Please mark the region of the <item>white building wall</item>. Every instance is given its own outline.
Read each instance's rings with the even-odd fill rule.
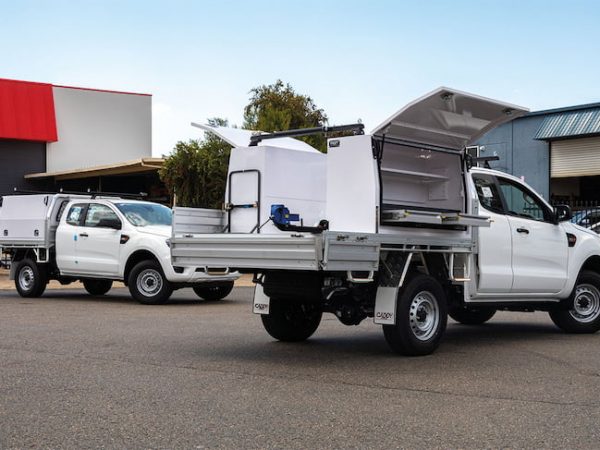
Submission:
[[[58,141],[47,145],[47,173],[103,165],[107,165],[152,156],[151,129],[152,124],[151,103],[152,97],[148,95],[126,94],[55,86],[53,89],[58,136]]]

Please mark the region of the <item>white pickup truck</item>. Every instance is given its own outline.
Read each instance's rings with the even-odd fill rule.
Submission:
[[[80,279],[90,295],[102,295],[108,292],[115,280],[124,281],[134,298],[143,304],[158,304],[166,302],[174,289],[191,286],[199,297],[208,300],[219,300],[230,293],[239,274],[226,270],[208,275],[203,267],[180,267],[170,265],[169,239],[172,233],[172,209],[155,203],[111,197],[59,194],[33,194],[0,197],[0,249],[11,256],[11,276],[20,295],[24,297],[37,297],[42,295],[49,280],[55,279],[65,285]],[[221,217],[218,213],[207,211],[208,216]]]
[[[393,350],[404,355],[426,355],[438,348],[449,316],[464,324],[483,324],[498,310],[524,311],[547,310],[555,324],[568,333],[592,333],[600,329],[600,239],[597,234],[569,222],[569,207],[552,207],[522,180],[501,172],[476,167],[479,162],[466,153],[465,146],[490,129],[526,112],[524,108],[442,87],[401,109],[368,135],[358,134],[328,140],[328,154],[323,154],[292,138],[315,130],[245,136],[238,130],[204,127],[233,143],[226,197],[226,233],[174,233],[171,243],[172,264],[184,266],[230,267],[255,274],[254,312],[261,315],[266,332],[282,341],[304,341],[317,330],[323,313],[333,313],[344,325],[356,325],[369,316],[382,325],[385,338]],[[197,215],[198,227],[204,219]]]

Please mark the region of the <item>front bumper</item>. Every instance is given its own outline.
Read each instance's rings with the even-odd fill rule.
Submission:
[[[204,267],[178,267],[177,269],[172,265],[170,253],[165,253],[161,258],[161,265],[167,279],[174,284],[182,284],[187,285],[191,284],[212,283],[235,281],[241,276],[239,272],[230,272],[225,269],[218,272],[207,273]]]
[[[239,272],[220,273],[212,274],[208,273],[202,268],[185,267],[181,273],[177,273],[174,268],[170,266],[171,270],[169,274],[166,274],[168,281],[175,283],[182,283],[189,284],[211,282],[209,283],[220,282],[233,281],[237,280],[240,276]]]

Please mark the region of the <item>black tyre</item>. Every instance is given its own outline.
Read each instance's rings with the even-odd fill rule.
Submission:
[[[166,278],[159,263],[151,260],[139,262],[131,271],[128,278],[128,286],[132,297],[141,303],[153,305],[166,303],[170,297],[173,291],[171,284]]]
[[[434,278],[426,275],[418,274],[411,279],[401,291],[397,299],[396,312],[396,323],[392,325],[383,325],[384,336],[390,347],[397,353],[408,356],[421,356],[433,353],[439,345],[447,324],[447,307],[446,296],[442,287]]]
[[[550,311],[549,314],[553,322],[564,331],[568,333],[594,333],[600,329],[600,275],[594,272],[588,271],[584,271],[580,275],[577,281],[572,298],[572,305],[571,309]]]
[[[457,307],[453,308],[450,308],[448,313],[451,318],[458,322],[462,324],[469,325],[480,325],[488,321],[495,315],[496,311],[495,309],[485,308],[464,308]]]
[[[87,279],[83,281],[84,287],[89,294],[95,296],[100,296],[105,294],[112,288],[113,282],[112,280],[100,279]]]
[[[21,297],[40,297],[43,293],[45,291],[48,279],[45,267],[37,264],[37,263],[30,259],[25,259],[17,263],[15,275],[15,285],[18,292]]]
[[[281,341],[290,342],[297,342],[306,340],[316,331],[320,323],[322,316],[322,312],[316,305],[291,302],[280,299],[270,299],[269,315],[261,315],[263,325],[267,332],[274,338]]]
[[[225,284],[216,286],[197,286],[193,288],[194,292],[201,298],[208,301],[213,301],[220,300],[228,296],[231,292],[234,286],[234,282],[230,281]]]

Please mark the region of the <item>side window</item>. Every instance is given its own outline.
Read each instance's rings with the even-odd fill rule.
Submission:
[[[550,215],[548,210],[542,202],[532,193],[524,187],[506,179],[500,178],[498,180],[508,209],[507,213],[516,216],[539,221],[546,221],[550,220]]]
[[[78,226],[80,225],[81,218],[86,206],[85,204],[76,204],[71,207],[67,215],[66,222],[71,225]]]
[[[473,178],[480,204],[486,209],[492,212],[503,214],[505,213],[502,202],[501,196],[494,179],[492,176],[481,174],[474,174]]]
[[[107,206],[99,204],[90,204],[88,208],[85,220],[84,226],[89,227],[106,227],[106,225],[103,225],[102,221],[121,221],[116,214],[112,209]]]
[[[69,202],[68,200],[65,200],[61,202],[60,206],[56,215],[56,222],[60,222],[61,219],[63,214],[66,207]]]

